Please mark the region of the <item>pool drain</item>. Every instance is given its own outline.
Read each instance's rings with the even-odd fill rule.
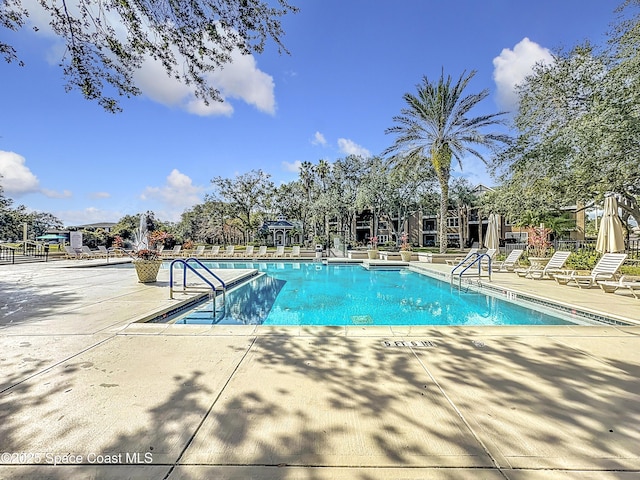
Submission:
[[[351,316],[351,320],[353,325],[371,325],[373,324],[373,320],[371,316],[369,315],[354,315],[356,316]]]

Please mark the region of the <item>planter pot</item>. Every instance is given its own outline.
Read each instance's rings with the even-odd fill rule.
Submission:
[[[368,258],[371,259],[378,259],[378,257],[379,253],[377,249],[375,250],[367,250]]]
[[[158,272],[162,264],[162,260],[136,260],[132,263],[134,263],[139,281],[141,283],[151,283],[156,282]]]
[[[407,262],[411,261],[412,253],[414,252],[410,251],[400,251],[400,256],[401,254],[402,261]]]
[[[545,267],[549,261],[551,257],[530,257],[528,258],[531,264],[531,266],[541,269]]]

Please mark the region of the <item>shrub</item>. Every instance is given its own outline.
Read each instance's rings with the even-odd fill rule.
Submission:
[[[577,270],[591,270],[596,264],[600,256],[599,252],[593,251],[589,251],[581,250],[572,253],[569,257],[566,263],[566,267],[570,269]]]

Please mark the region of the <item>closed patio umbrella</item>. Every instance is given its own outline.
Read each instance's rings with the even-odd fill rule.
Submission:
[[[603,253],[610,253],[621,252],[625,250],[623,226],[617,212],[617,200],[613,197],[606,197],[604,204],[604,213],[601,222],[596,244],[596,251]]]
[[[488,249],[499,249],[498,215],[491,213],[488,218],[488,224],[485,239],[484,246]]]

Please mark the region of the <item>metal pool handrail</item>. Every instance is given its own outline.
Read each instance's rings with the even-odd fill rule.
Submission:
[[[203,276],[199,271],[189,264],[190,260],[196,262],[201,268],[215,279],[220,282],[222,287],[223,299],[223,306],[226,302],[226,283],[218,276],[210,270],[196,258],[191,257],[186,259],[176,259],[171,262],[170,267],[170,298],[173,299],[173,268],[176,263],[179,263],[183,265],[183,291],[186,291],[186,282],[187,270],[194,272],[197,276],[211,287],[213,296],[213,311],[215,317],[215,309],[216,295],[218,291],[217,287],[208,279]]]
[[[464,267],[462,271],[457,274],[458,278],[458,289],[462,288],[461,287],[461,280],[464,273],[475,264],[479,265],[478,266],[478,272],[477,276],[480,277],[481,275],[481,270],[482,260],[485,256],[488,260],[488,276],[491,281],[491,270],[492,260],[490,256],[485,253],[475,253],[470,256],[471,258],[475,257],[472,262],[465,266],[465,261],[463,261],[454,267],[451,272],[451,276],[450,281],[453,282],[454,275],[459,267]],[[469,257],[465,259],[465,260],[469,260]]]

